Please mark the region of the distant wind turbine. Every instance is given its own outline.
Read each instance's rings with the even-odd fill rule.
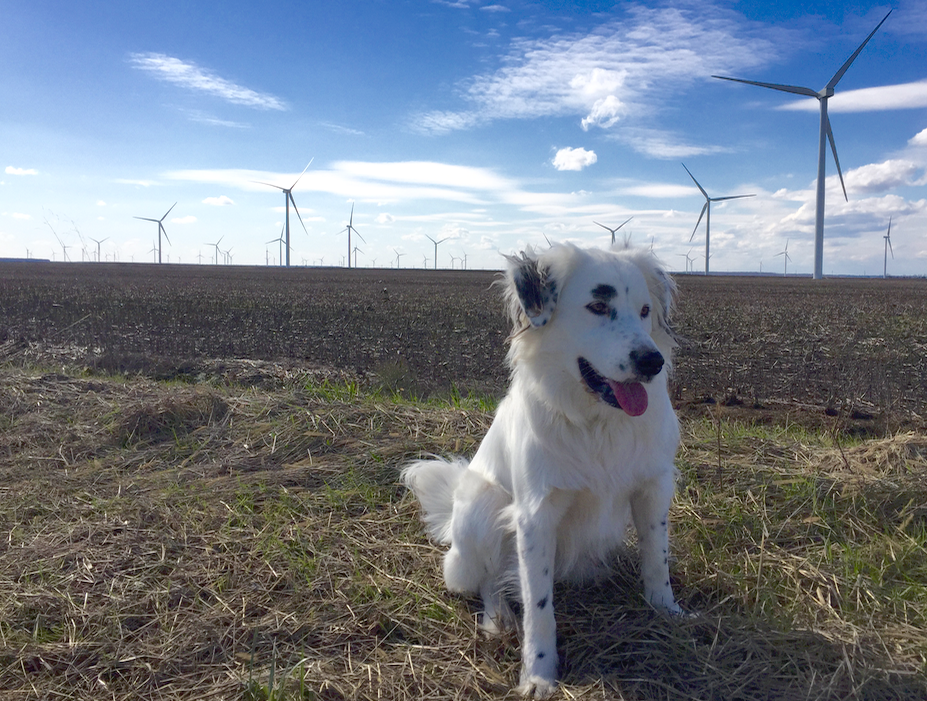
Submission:
[[[350,218],[346,228],[340,231],[339,234],[346,231],[348,234],[348,245],[347,266],[349,269],[351,266],[351,253],[352,255],[351,236],[352,232],[356,234],[364,243],[368,243],[353,225],[353,221],[354,203],[352,203]],[[356,261],[355,266],[356,268]]]
[[[154,222],[158,224],[157,262],[160,264],[162,261],[162,249],[161,234],[163,233],[165,238],[170,242],[167,236],[165,227],[163,226],[163,222],[175,206],[177,205],[176,201],[167,212],[159,219],[140,217],[133,217],[137,219]]]
[[[279,236],[275,239],[266,242],[266,244],[275,243],[275,242],[279,244],[278,257],[278,264],[282,266],[283,264],[283,250],[282,248],[285,243],[284,234],[284,228],[282,228]]]
[[[353,250],[354,258],[354,267],[357,268],[357,253],[360,252],[364,252],[356,246],[351,250]]]
[[[885,253],[883,271],[883,278],[887,278],[887,264],[888,254],[890,250],[893,259],[894,258],[891,243],[890,237],[891,229],[891,224],[892,218],[890,217],[887,234],[883,237],[885,242]]]
[[[100,251],[101,244],[109,239],[107,237],[101,240],[98,240],[92,237],[88,237],[97,244],[97,262],[100,262],[101,258]]]
[[[598,222],[594,221],[594,223],[603,228],[607,230],[611,233],[611,243],[613,246],[616,242],[616,232],[619,230],[633,219],[633,215],[617,227],[613,228],[607,226]]]
[[[398,252],[395,248],[391,249],[396,253],[397,270],[399,268],[400,264],[400,257],[407,254],[403,253]]]
[[[446,237],[440,240],[436,240],[427,234],[426,237],[433,242],[434,246],[435,253],[434,258],[434,269],[437,270],[437,248],[439,244],[449,240],[450,237]],[[453,268],[453,261],[452,266]]]
[[[784,276],[787,276],[787,263],[791,260],[788,251],[788,246],[789,240],[788,238],[784,250],[776,255],[779,256],[781,255],[784,256]]]
[[[219,262],[219,254],[220,252],[219,245],[224,237],[223,234],[217,242],[213,243],[208,243],[205,245],[213,246],[215,250],[215,258],[214,262],[217,266]]]
[[[700,224],[703,216],[707,214],[706,223],[705,246],[705,274],[709,275],[710,241],[710,207],[712,202],[746,198],[756,196],[752,194],[718,197],[710,197],[705,190],[695,178],[686,166],[682,164],[684,168],[699,190],[706,200],[690,239],[691,243]]]
[[[829,141],[845,198],[848,200],[827,109],[828,99],[835,94],[835,88],[853,62],[869,41],[891,14],[891,9],[821,90],[815,91],[806,87],[752,81],[715,75],[711,77],[748,84],[819,99],[820,108],[820,124],[818,154],[815,227],[814,279],[823,279],[824,212],[825,198],[825,167],[826,153],[825,138]]]
[[[281,190],[285,195],[285,206],[286,212],[285,225],[286,267],[290,267],[290,256],[291,244],[290,231],[289,208],[291,203],[304,230],[308,236],[308,231],[305,226],[298,211],[295,201],[291,192],[308,169],[314,159],[311,159],[303,171],[290,188],[285,188],[275,184],[258,181],[254,182],[272,187]]]

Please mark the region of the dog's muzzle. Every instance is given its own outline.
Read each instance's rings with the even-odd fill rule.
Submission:
[[[583,357],[578,358],[578,365],[583,382],[590,391],[611,406],[621,409],[631,416],[640,416],[646,411],[648,404],[648,394],[642,382],[648,382],[661,371],[665,362],[663,356],[657,351],[631,351],[630,356],[631,362],[639,381],[625,382],[619,383],[602,375]]]

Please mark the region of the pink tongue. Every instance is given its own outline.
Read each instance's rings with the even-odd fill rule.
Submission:
[[[612,390],[620,406],[625,412],[631,416],[640,416],[646,411],[648,404],[648,398],[645,387],[640,383],[618,383],[606,378],[606,381]]]

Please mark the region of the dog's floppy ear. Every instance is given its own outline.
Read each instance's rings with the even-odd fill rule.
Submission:
[[[672,349],[676,345],[675,336],[671,323],[676,293],[676,284],[670,275],[666,273],[657,259],[652,253],[642,251],[638,256],[637,264],[643,272],[654,307],[654,320],[652,336],[662,350]]]
[[[521,314],[529,325],[536,328],[546,325],[550,319],[557,304],[558,292],[557,282],[550,274],[549,270],[530,250],[515,256],[506,256],[509,263],[507,274],[507,290],[513,322],[518,326],[518,319]]]

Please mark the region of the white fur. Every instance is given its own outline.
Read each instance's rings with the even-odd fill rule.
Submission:
[[[674,458],[679,439],[678,424],[667,393],[667,379],[674,342],[668,323],[675,286],[648,251],[583,249],[559,243],[539,255],[531,251],[510,259],[504,287],[514,327],[508,358],[512,371],[510,388],[473,460],[423,460],[404,467],[403,480],[421,502],[428,532],[437,542],[449,546],[444,562],[444,578],[450,591],[480,594],[484,603],[483,626],[491,631],[509,624],[512,615],[504,596],[511,591],[523,601],[521,694],[544,698],[555,689],[557,668],[556,631],[552,598],[555,578],[583,578],[596,570],[624,542],[630,520],[638,533],[645,598],[655,607],[671,612],[679,612],[669,583],[667,515],[675,485]],[[648,404],[643,414],[632,417],[590,390],[578,367],[581,356],[602,376],[619,383],[643,381]],[[666,362],[656,375],[644,377],[632,357],[658,351]]]

